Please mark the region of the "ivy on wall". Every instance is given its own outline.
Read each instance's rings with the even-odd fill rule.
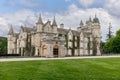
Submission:
[[[25,52],[24,50],[25,55],[26,55],[30,56],[31,52],[31,36],[27,34],[26,43]]]
[[[88,41],[87,46],[88,50],[88,54],[90,54],[90,37],[88,37]]]
[[[59,38],[60,37],[64,36],[62,34],[58,34]]]
[[[66,46],[67,50],[70,49],[72,53],[73,56],[75,53],[75,49],[78,49],[79,47],[79,43],[80,37],[78,36],[73,35],[73,39],[71,40],[72,39],[68,39],[68,35],[64,35],[65,37],[65,42],[66,40],[65,44],[65,48]],[[68,44],[69,41],[72,42],[72,47],[69,47]],[[75,44],[75,43],[77,43],[76,47]],[[61,34],[60,33],[60,35],[61,35]]]
[[[94,37],[93,40],[93,55],[95,56],[97,52],[97,44],[96,37]]]
[[[35,51],[35,47],[32,46],[31,49],[31,56],[34,56]]]
[[[68,50],[68,35],[64,35],[65,39],[65,46]]]
[[[70,49],[72,53],[73,57],[75,54],[75,50],[80,48],[80,44],[79,46],[80,42],[80,36],[75,36],[74,34],[72,39],[68,39],[68,35],[64,35],[65,39],[65,47],[68,49],[66,50]],[[90,53],[90,49],[91,49],[90,45],[91,47],[90,37],[86,38],[88,39],[87,47],[89,55]],[[93,41],[94,45],[94,49],[93,47],[94,53],[96,53],[96,41]],[[68,42],[72,42],[72,47],[70,47],[68,46]],[[59,36],[63,36],[63,34],[59,34]],[[78,43],[77,44],[77,45],[74,44]]]

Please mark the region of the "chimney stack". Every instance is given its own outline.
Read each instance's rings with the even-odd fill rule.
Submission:
[[[64,23],[60,24],[60,28],[63,29],[64,29],[64,24],[62,24]]]

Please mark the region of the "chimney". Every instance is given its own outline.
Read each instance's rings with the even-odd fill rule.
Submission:
[[[60,28],[63,29],[64,29],[64,24],[62,24],[64,23],[60,24]]]

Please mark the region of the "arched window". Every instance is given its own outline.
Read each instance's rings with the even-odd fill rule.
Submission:
[[[69,34],[69,38],[68,36],[69,40],[72,40],[72,34]]]

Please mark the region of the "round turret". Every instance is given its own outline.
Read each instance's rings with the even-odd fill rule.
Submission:
[[[96,14],[94,20],[93,18],[93,23],[99,23],[99,20],[96,16]]]

